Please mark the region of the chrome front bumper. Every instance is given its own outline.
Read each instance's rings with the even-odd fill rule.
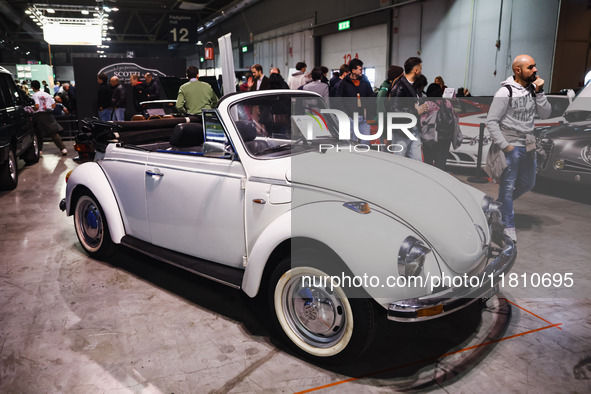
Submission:
[[[500,275],[508,272],[514,264],[517,254],[515,243],[508,237],[504,235],[504,248],[491,250],[498,255],[491,257],[489,262],[477,277],[483,279],[478,287],[451,287],[437,293],[419,298],[402,300],[389,304],[388,311],[388,319],[400,322],[411,322],[428,320],[436,318],[452,313],[465,307],[477,300],[490,298],[497,292]]]

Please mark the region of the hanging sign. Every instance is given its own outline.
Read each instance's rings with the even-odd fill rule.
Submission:
[[[208,42],[205,46],[205,57],[204,55],[205,60],[214,60],[214,47],[212,42]]]

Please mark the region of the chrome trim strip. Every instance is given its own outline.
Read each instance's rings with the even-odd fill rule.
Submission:
[[[240,179],[244,176],[239,174],[234,175],[234,174],[221,173],[217,172],[200,170],[196,170],[184,167],[178,167],[159,164],[151,163],[146,164],[149,166],[157,167],[159,169],[166,169],[192,173],[201,174],[211,175],[236,179]]]
[[[420,298],[402,300],[389,304],[388,309],[388,319],[400,322],[413,322],[429,320],[449,314],[466,307],[484,296],[493,296],[498,290],[498,284],[493,287],[490,286],[490,275],[494,275],[495,283],[500,274],[508,272],[514,264],[516,258],[517,252],[515,244],[508,236],[504,236],[505,246],[500,252],[498,256],[490,262],[478,276],[484,278],[481,286],[473,288],[453,288],[444,290],[439,293],[430,295]],[[443,310],[441,313],[429,316],[417,317],[417,312],[439,306],[443,306]],[[446,310],[446,307],[452,308]]]
[[[288,181],[284,180],[280,180],[271,178],[257,177],[249,177],[249,181],[253,182],[269,184],[283,186],[291,186],[291,185]]]

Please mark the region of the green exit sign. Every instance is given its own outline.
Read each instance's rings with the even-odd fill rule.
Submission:
[[[242,52],[247,52],[248,48],[247,46],[243,46],[242,48]]]
[[[338,29],[339,31],[344,30],[346,30],[350,28],[350,20],[346,20],[348,21],[343,21],[338,23]]]

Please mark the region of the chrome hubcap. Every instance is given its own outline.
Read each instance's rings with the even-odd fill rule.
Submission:
[[[33,139],[33,144],[35,156],[39,156],[39,149],[38,140],[36,136]]]
[[[16,181],[16,162],[14,154],[12,151],[10,151],[9,156],[8,164],[9,168],[9,174],[13,181]]]
[[[282,296],[284,313],[288,324],[300,339],[310,345],[322,348],[328,348],[339,342],[344,335],[347,322],[344,306],[339,296],[330,288],[330,282],[325,283],[329,286],[322,287],[324,278],[311,276],[305,276],[307,282],[303,282],[304,275],[297,275],[290,279],[283,289]],[[313,279],[309,284],[307,279]],[[305,284],[311,286],[303,286]]]
[[[78,217],[80,229],[85,242],[88,246],[93,247],[99,246],[102,240],[103,232],[102,219],[98,208],[92,201],[84,200],[79,207],[79,213]]]

